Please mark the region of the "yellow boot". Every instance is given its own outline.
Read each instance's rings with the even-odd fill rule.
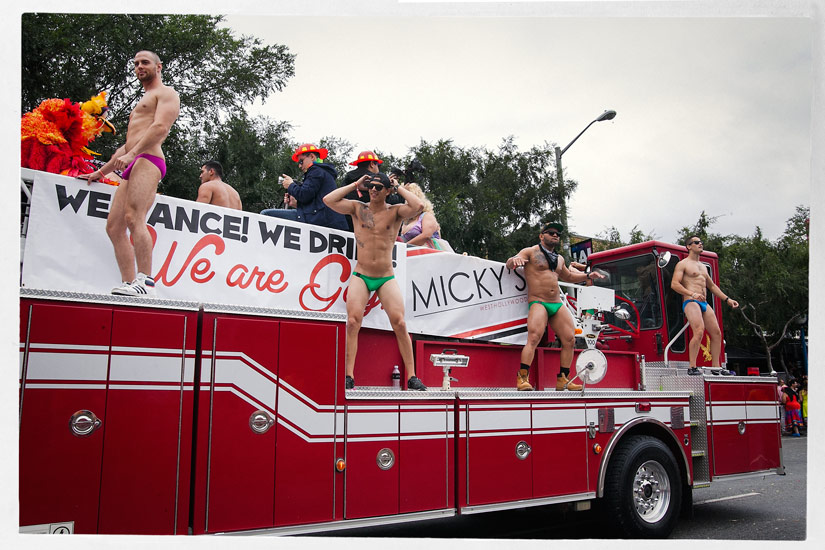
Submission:
[[[560,374],[557,378],[557,382],[556,389],[558,391],[568,390],[573,391],[579,391],[582,389],[582,385],[569,382],[567,378],[564,374]]]
[[[517,376],[517,390],[522,391],[529,391],[534,389],[529,382],[529,371],[525,369],[520,369]]]

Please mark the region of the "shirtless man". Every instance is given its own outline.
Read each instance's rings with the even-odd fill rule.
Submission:
[[[682,309],[690,325],[693,335],[689,343],[689,365],[688,374],[697,376],[700,372],[696,365],[699,348],[703,340],[705,331],[710,337],[710,345],[713,369],[720,369],[721,332],[713,309],[707,301],[706,289],[734,308],[738,307],[738,302],[726,296],[712,280],[705,265],[699,260],[703,249],[703,244],[699,236],[689,236],[685,243],[689,255],[677,263],[670,288],[683,295]],[[733,375],[726,368],[719,371],[722,375]]]
[[[162,63],[156,54],[150,51],[139,51],[133,60],[136,75],[146,92],[131,113],[128,125],[126,143],[117,150],[106,164],[98,170],[82,177],[90,182],[97,180],[114,170],[122,170],[122,182],[115,193],[108,216],[106,229],[113,246],[116,259],[123,283],[111,290],[112,294],[135,296],[155,296],[155,285],[151,270],[153,242],[146,226],[146,216],[154,200],[158,184],[166,172],[165,160],[161,147],[179,113],[180,101],[176,91],[161,82]],[[131,236],[132,244],[127,233],[127,227]]]
[[[419,213],[424,206],[417,197],[383,173],[375,174],[370,173],[363,176],[356,181],[336,189],[325,196],[324,201],[328,207],[342,214],[352,216],[357,249],[357,263],[347,291],[347,333],[345,363],[345,389],[354,389],[354,365],[357,352],[358,338],[366,304],[373,290],[377,293],[395,334],[406,372],[408,390],[426,391],[426,386],[415,375],[412,344],[406,326],[404,315],[404,304],[399,286],[395,280],[392,265],[392,252],[402,221]],[[369,190],[370,202],[366,204],[362,202],[343,198],[355,189],[362,184]],[[386,199],[395,189],[407,202],[402,204],[388,205]]]
[[[210,160],[201,167],[200,176],[201,183],[198,193],[197,202],[199,202],[241,210],[242,210],[242,204],[241,199],[237,191],[230,185],[222,181],[223,173],[222,165],[218,161]]]
[[[543,335],[548,324],[561,342],[560,367],[556,384],[556,391],[570,390],[574,391],[581,390],[583,386],[569,382],[568,377],[572,361],[575,338],[575,328],[574,319],[563,303],[558,283],[559,279],[568,282],[584,282],[590,279],[600,279],[605,277],[597,272],[585,273],[581,271],[568,269],[563,258],[554,251],[560,240],[560,234],[563,229],[560,223],[550,222],[543,226],[539,236],[540,244],[522,249],[519,253],[506,261],[506,267],[511,270],[523,266],[528,290],[528,312],[527,325],[528,331],[527,342],[521,352],[521,362],[517,377],[517,390],[523,391],[534,389],[529,382],[529,369],[534,357],[535,350]]]

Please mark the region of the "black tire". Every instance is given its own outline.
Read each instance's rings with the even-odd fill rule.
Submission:
[[[683,489],[678,466],[672,453],[664,443],[655,437],[636,435],[624,439],[609,460],[604,491],[604,506],[605,518],[620,535],[629,538],[665,538],[672,532],[680,516]]]

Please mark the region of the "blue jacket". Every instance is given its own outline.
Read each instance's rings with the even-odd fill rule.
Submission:
[[[315,163],[307,170],[301,183],[293,182],[287,190],[290,195],[297,199],[297,220],[301,222],[328,227],[334,229],[349,230],[344,215],[334,211],[326,206],[323,201],[323,197],[337,188],[335,180],[337,173],[334,167],[327,164]]]

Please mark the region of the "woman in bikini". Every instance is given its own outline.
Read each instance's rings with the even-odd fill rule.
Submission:
[[[433,205],[427,198],[422,189],[415,183],[404,184],[404,188],[420,199],[424,206],[424,210],[421,214],[405,220],[402,225],[399,240],[411,245],[425,246],[429,248],[437,248],[433,239],[440,239],[440,227],[434,214]]]

